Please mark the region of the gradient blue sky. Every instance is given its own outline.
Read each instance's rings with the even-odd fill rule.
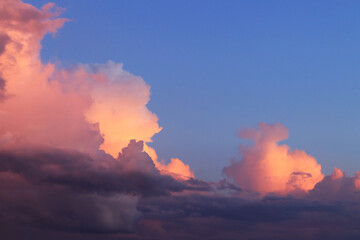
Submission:
[[[54,38],[49,35],[43,41],[42,61],[60,61],[65,67],[77,63],[101,63],[111,60],[124,63],[124,69],[142,77],[152,88],[152,98],[148,107],[158,115],[163,131],[155,136],[153,146],[166,161],[171,157],[177,157],[189,164],[199,179],[216,180],[221,179],[221,170],[237,153],[237,146],[240,142],[235,133],[239,126],[254,126],[261,121],[270,123],[279,122],[289,128],[291,139],[284,141],[293,148],[302,149],[315,157],[322,166],[324,173],[328,174],[336,166],[351,174],[360,169],[360,126],[359,96],[360,82],[360,1],[143,1],[53,0],[57,5],[67,9],[63,16],[70,19]],[[25,0],[39,8],[49,1],[43,0]]]

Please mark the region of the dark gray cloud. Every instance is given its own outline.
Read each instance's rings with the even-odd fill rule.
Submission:
[[[100,151],[97,156],[90,156],[74,151],[44,148],[36,148],[20,149],[0,152],[0,231],[6,239],[68,239],[72,240],[113,239],[250,239],[298,240],[303,239],[321,240],[326,239],[359,239],[360,235],[360,205],[357,191],[354,185],[354,178],[344,177],[340,179],[332,179],[330,175],[316,185],[315,189],[308,194],[300,197],[268,195],[261,198],[255,195],[250,195],[225,180],[215,183],[192,179],[181,182],[167,176],[160,175],[149,156],[142,150],[143,142],[131,141],[128,147],[124,148],[116,159]]]
[[[130,232],[134,230],[134,225],[141,214],[137,209],[137,202],[139,197],[159,196],[169,196],[171,192],[178,192],[188,189],[204,189],[194,184],[188,184],[177,181],[169,176],[160,175],[149,156],[143,150],[143,142],[131,141],[128,147],[124,148],[117,159],[100,152],[98,157],[91,157],[75,151],[45,148],[14,149],[0,152],[0,219],[0,223],[11,223],[25,227],[33,227],[41,229],[50,229],[62,231],[92,233],[107,233]]]
[[[123,193],[146,196],[155,195],[165,195],[170,193],[170,191],[181,191],[189,187],[188,186],[175,180],[169,176],[160,175],[149,156],[142,149],[142,142],[138,142],[132,141],[127,148],[124,148],[118,159],[114,159],[110,156],[104,154],[103,158],[96,159],[75,151],[67,151],[55,149],[24,149],[0,153],[0,171],[18,174],[26,180],[27,182],[41,186],[63,186],[77,192],[94,193],[104,195],[118,193]],[[130,166],[135,164],[137,167]]]
[[[144,236],[151,234],[154,237],[149,239],[270,239],[278,240],[285,239],[341,239],[345,236],[349,239],[355,239],[360,236],[359,228],[360,224],[360,204],[356,202],[332,202],[326,203],[304,199],[298,199],[290,197],[266,197],[262,199],[252,200],[235,197],[203,196],[199,195],[191,195],[178,197],[159,197],[152,199],[141,200],[138,208],[144,215],[139,225]]]

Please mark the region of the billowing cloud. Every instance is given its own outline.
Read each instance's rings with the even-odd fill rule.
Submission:
[[[313,199],[325,202],[338,201],[360,201],[360,191],[359,184],[360,180],[358,171],[353,177],[347,176],[339,168],[335,168],[332,174],[328,176],[325,176],[323,180],[315,185],[314,189],[310,193],[308,197],[311,199]]]
[[[240,146],[241,161],[234,161],[230,166],[223,168],[223,173],[234,180],[239,187],[245,190],[258,192],[263,194],[273,192],[281,194],[285,194],[297,190],[310,191],[323,177],[321,171],[321,167],[313,157],[300,150],[292,150],[285,144],[279,145],[278,142],[288,138],[288,130],[282,125],[278,123],[273,124],[259,123],[258,129],[244,129],[240,132],[239,137],[253,141],[255,145],[244,146]]]
[[[10,147],[29,144],[51,146],[67,149],[74,149],[86,153],[95,154],[99,148],[116,158],[120,150],[125,147],[131,139],[141,140],[145,142],[144,148],[149,153],[159,169],[166,169],[171,175],[173,167],[167,167],[161,163],[157,162],[156,152],[146,145],[146,142],[151,142],[152,136],[160,131],[157,116],[149,110],[146,106],[150,99],[150,88],[141,77],[136,76],[124,70],[122,64],[111,62],[104,64],[80,64],[70,69],[58,69],[52,64],[43,64],[39,58],[41,46],[40,41],[47,32],[55,33],[68,19],[55,18],[60,14],[62,9],[55,7],[53,3],[45,5],[41,10],[17,0],[2,0],[0,7],[0,75],[0,133],[1,147]],[[181,173],[176,169],[176,175],[187,177],[193,177],[190,170]]]
[[[150,88],[143,79],[123,70],[122,65],[110,61],[105,64],[80,64],[68,69],[58,69],[51,63],[43,64],[40,59],[40,42],[46,33],[54,33],[68,20],[56,17],[63,11],[52,4],[47,4],[40,10],[19,0],[0,0],[0,186],[0,199],[2,210],[0,221],[4,224],[27,226],[65,231],[109,233],[130,232],[134,230],[134,225],[141,214],[136,208],[139,197],[166,195],[175,192],[201,188],[174,179],[170,168],[162,175],[156,165],[165,166],[152,159],[144,150],[148,150],[150,154],[156,155],[155,151],[147,146],[144,142],[151,142],[152,136],[161,130],[156,115],[149,111],[146,106],[150,98]],[[190,172],[189,167],[178,160],[177,164]]]
[[[253,140],[253,145],[240,145],[240,159],[222,170],[227,178],[217,182],[207,182],[195,178],[190,166],[175,157],[167,164],[157,158],[156,151],[147,145],[155,134],[161,131],[157,116],[147,108],[150,97],[150,86],[140,77],[125,71],[122,64],[110,61],[104,64],[78,64],[68,69],[59,69],[51,63],[45,64],[40,61],[41,40],[46,33],[55,33],[68,19],[57,18],[62,10],[53,4],[47,4],[40,10],[19,0],[0,0],[0,238],[5,239],[83,239],[275,239],[359,239],[360,205],[360,171],[350,177],[336,167],[333,174],[324,177],[315,158],[300,150],[292,150],[287,145],[278,143],[288,138],[288,131],[283,125],[260,123],[256,129],[243,129],[239,135],[242,139]]]
[[[50,64],[44,65],[40,62],[39,55],[41,46],[40,41],[47,32],[56,32],[58,28],[62,26],[66,19],[55,19],[59,12],[51,3],[39,10],[32,6],[18,1],[1,1],[0,10],[0,35],[7,36],[6,44],[0,58],[0,69],[1,77],[4,83],[6,99],[0,102],[0,128],[1,148],[28,144],[54,146],[83,150],[88,147],[95,149],[102,141],[97,125],[88,123],[83,115],[84,111],[89,108],[91,101],[90,96],[83,96],[77,93],[75,89],[66,89],[61,82],[54,80],[49,81],[56,71],[54,66]]]
[[[165,174],[167,174],[172,176],[175,178],[179,179],[183,179],[185,180],[190,178],[194,178],[194,175],[190,168],[190,166],[185,164],[179,159],[175,158],[171,158],[171,161],[167,164],[161,163],[157,161],[155,164],[159,170]]]

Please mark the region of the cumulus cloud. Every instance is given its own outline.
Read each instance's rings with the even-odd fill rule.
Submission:
[[[104,64],[78,64],[68,69],[58,69],[52,63],[44,64],[40,60],[41,39],[48,33],[55,33],[68,20],[57,17],[63,10],[49,3],[40,10],[19,0],[0,0],[0,234],[3,239],[108,239],[288,239],[359,239],[360,207],[359,203],[360,171],[351,177],[335,167],[333,174],[324,177],[315,158],[300,150],[292,150],[287,145],[278,143],[288,138],[288,131],[283,125],[260,123],[256,129],[243,129],[238,136],[244,139],[253,141],[252,145],[240,145],[240,159],[222,170],[228,178],[217,182],[207,182],[196,179],[190,167],[179,159],[173,157],[168,164],[158,160],[156,151],[147,145],[155,134],[161,131],[157,116],[147,108],[150,97],[150,86],[140,77],[125,71],[122,64],[110,61]]]
[[[131,232],[140,214],[136,209],[138,198],[161,195],[168,195],[172,192],[195,189],[200,189],[198,186],[175,180],[169,173],[161,174],[156,159],[152,159],[144,150],[157,154],[144,142],[151,142],[152,136],[161,130],[156,115],[149,111],[146,105],[150,99],[150,88],[143,79],[123,70],[122,64],[111,62],[104,64],[80,64],[69,69],[58,69],[51,63],[43,64],[40,59],[41,41],[46,33],[55,33],[68,19],[57,18],[62,10],[51,3],[46,5],[40,10],[19,0],[0,0],[0,180],[0,199],[2,210],[0,220],[3,224],[2,231],[10,224],[65,231],[106,233]]]
[[[297,190],[309,191],[313,188],[315,184],[322,180],[323,176],[321,172],[321,167],[313,157],[300,150],[292,150],[285,144],[279,145],[278,142],[288,138],[288,130],[282,125],[278,123],[273,124],[259,123],[258,128],[254,129],[247,128],[242,130],[239,135],[241,138],[254,141],[254,145],[245,146],[241,144],[240,149],[241,160],[232,162],[230,166],[224,168],[223,173],[234,180],[239,187],[249,191],[255,191],[263,194],[271,192],[275,192],[281,194],[285,194]]]
[[[52,64],[43,64],[39,58],[41,46],[40,42],[46,33],[55,33],[68,19],[56,18],[63,10],[50,3],[46,5],[40,10],[19,0],[2,0],[0,7],[0,75],[0,138],[2,143],[1,148],[28,144],[77,150],[85,153],[96,154],[97,150],[101,149],[116,158],[120,150],[125,147],[131,139],[141,140],[145,142],[144,149],[149,153],[159,169],[165,168],[171,173],[173,168],[167,167],[162,163],[157,162],[156,152],[145,144],[151,141],[152,136],[160,131],[157,116],[146,107],[150,99],[150,87],[143,79],[124,70],[122,64],[110,61],[104,64],[79,64],[69,69],[58,69]],[[183,163],[184,174],[175,169],[177,175],[188,177],[193,177],[190,170]]]
[[[171,160],[168,164],[164,164],[166,163],[156,161],[155,164],[159,170],[165,174],[167,174],[172,176],[175,178],[184,180],[188,179],[193,178],[195,177],[193,172],[191,170],[189,165],[183,163],[180,159],[176,158],[171,158]]]
[[[0,34],[7,37],[6,45],[3,52],[0,56],[0,71],[7,98],[0,103],[0,135],[3,140],[1,148],[28,144],[55,146],[81,150],[87,148],[97,149],[97,147],[102,141],[97,125],[88,123],[83,115],[84,111],[90,106],[91,97],[77,94],[76,89],[65,90],[60,81],[50,81],[51,77],[56,71],[53,65],[49,64],[43,65],[39,58],[40,42],[46,32],[56,32],[58,28],[62,26],[66,19],[55,19],[59,12],[50,3],[41,10],[17,0],[13,1],[1,1],[0,10]]]
[[[347,176],[339,168],[335,168],[332,174],[328,176],[325,176],[323,180],[315,185],[314,189],[309,193],[309,199],[316,200],[324,202],[345,201],[360,201],[359,175],[360,175],[358,171],[353,177]]]

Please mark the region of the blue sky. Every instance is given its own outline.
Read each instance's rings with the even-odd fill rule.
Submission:
[[[49,35],[43,41],[42,61],[60,61],[65,67],[77,63],[101,63],[110,60],[124,63],[124,68],[134,74],[139,75],[152,87],[152,97],[148,107],[159,117],[163,130],[155,136],[153,145],[159,156],[167,160],[171,157],[178,157],[191,166],[198,178],[209,180],[221,179],[221,170],[237,153],[237,146],[241,141],[234,135],[238,127],[254,126],[259,122],[280,122],[290,129],[290,139],[286,141],[291,147],[301,149],[314,156],[322,166],[325,173],[330,173],[335,165],[350,174],[360,169],[359,159],[360,145],[359,81],[360,77],[360,2],[356,1],[140,1],[54,0],[56,4],[67,9],[63,16],[70,19],[54,38]],[[25,0],[39,8],[48,1],[42,0]]]

